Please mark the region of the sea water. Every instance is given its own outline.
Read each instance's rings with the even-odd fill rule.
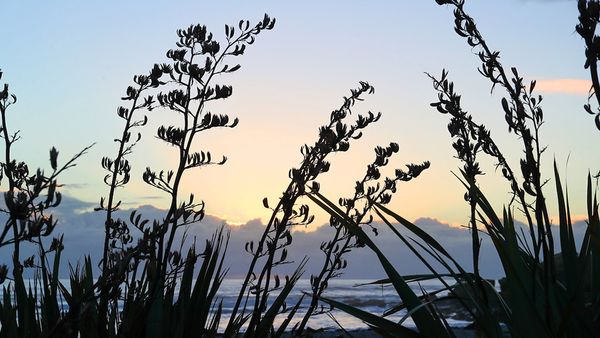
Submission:
[[[387,310],[399,305],[401,301],[395,289],[390,285],[370,284],[364,285],[374,280],[346,279],[334,279],[329,281],[329,285],[323,296],[360,309],[376,315],[381,315]],[[327,314],[321,314],[311,317],[307,325],[314,329],[339,329],[340,325],[347,330],[365,329],[369,327],[360,320],[340,310],[334,309]],[[234,279],[225,279],[221,287],[219,296],[223,301],[223,319],[220,326],[221,330],[225,327],[233,306],[237,297],[242,280]],[[288,307],[293,307],[305,292],[311,293],[310,280],[299,280],[286,301]],[[409,284],[417,296],[422,294],[422,289],[429,293],[443,288],[443,284],[438,279]],[[415,328],[415,324],[410,317],[406,318],[407,310],[402,310],[385,318],[397,322],[403,320],[402,325]],[[310,302],[310,296],[306,296],[301,306],[288,328],[289,329],[303,317]],[[471,323],[466,321],[449,319],[449,325],[456,327],[463,327]],[[278,316],[275,323],[275,328],[287,317],[287,313]],[[446,295],[448,292],[441,292],[438,296]],[[328,309],[327,304],[321,303]],[[448,280],[451,286],[453,281]]]

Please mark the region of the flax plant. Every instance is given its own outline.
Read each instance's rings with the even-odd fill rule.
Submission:
[[[228,98],[232,93],[232,86],[213,84],[220,75],[236,72],[241,65],[225,63],[228,58],[244,54],[246,46],[255,42],[255,36],[264,30],[271,30],[276,22],[265,14],[264,19],[253,27],[246,21],[242,20],[238,26],[240,31],[236,34],[235,27],[225,26],[226,42],[222,48],[205,26],[197,25],[178,31],[179,41],[177,45],[179,49],[168,51],[167,56],[173,61],[172,65],[163,68],[167,84],[172,87],[166,92],[159,93],[157,97],[160,106],[179,114],[182,120],[182,126],[160,126],[157,132],[157,137],[177,150],[179,157],[175,170],[163,170],[157,171],[147,168],[143,176],[144,182],[167,193],[171,199],[169,209],[160,227],[156,253],[162,276],[166,275],[176,231],[180,227],[197,222],[203,217],[204,202],[195,202],[193,194],[188,201],[182,201],[178,194],[182,177],[187,170],[214,164],[221,165],[227,161],[226,157],[215,160],[209,151],[194,152],[192,148],[193,142],[197,134],[215,128],[234,128],[238,122],[237,118],[232,120],[228,116],[211,113],[206,106],[209,102]]]
[[[39,337],[52,328],[61,316],[59,309],[57,288],[60,256],[62,249],[62,237],[54,238],[49,246],[45,239],[53,234],[58,221],[51,214],[52,209],[61,203],[60,185],[57,180],[60,175],[74,166],[76,161],[93,146],[86,147],[61,166],[58,159],[59,152],[53,147],[49,150],[50,175],[40,168],[32,172],[26,162],[18,161],[12,153],[12,145],[20,139],[19,131],[11,132],[8,123],[8,109],[17,102],[17,97],[9,91],[9,85],[5,83],[0,93],[0,131],[4,147],[3,157],[0,163],[0,180],[5,179],[7,186],[4,195],[4,206],[0,211],[7,216],[0,238],[0,248],[12,245],[12,278],[8,276],[8,266],[4,264],[0,265],[0,281],[12,280],[8,286],[3,287],[3,300],[0,306],[0,335],[15,337]],[[21,249],[30,245],[37,247],[38,255],[34,255],[22,260]],[[33,269],[34,283],[26,288],[23,275],[24,269]],[[37,315],[38,298],[41,299],[40,306],[45,316],[41,317]],[[49,255],[54,252],[54,263],[50,264]]]
[[[222,231],[207,243],[204,253],[196,254],[194,246],[185,254],[174,246],[178,230],[200,222],[204,215],[204,202],[196,202],[193,193],[186,199],[180,199],[181,180],[187,171],[209,165],[224,165],[226,157],[216,160],[210,151],[193,151],[192,146],[199,133],[216,128],[234,128],[239,121],[226,115],[215,114],[207,110],[210,102],[228,98],[232,93],[232,87],[213,83],[222,76],[239,70],[241,65],[225,63],[232,57],[242,55],[248,45],[252,44],[259,33],[273,28],[275,20],[265,15],[262,21],[253,26],[246,20],[239,21],[238,31],[232,26],[225,25],[226,43],[222,46],[204,26],[194,25],[178,31],[178,49],[167,51],[167,57],[172,60],[171,64],[156,65],[148,78],[149,86],[164,89],[155,96],[161,109],[177,113],[181,119],[181,125],[165,125],[158,128],[156,137],[176,149],[179,154],[175,169],[155,171],[147,167],[142,178],[147,184],[168,194],[170,199],[170,205],[163,219],[150,222],[137,213],[131,213],[130,222],[144,234],[133,251],[137,254],[134,258],[129,274],[126,298],[131,300],[131,305],[124,308],[134,321],[138,315],[149,319],[145,335],[159,336],[176,328],[175,332],[180,336],[201,335],[216,331],[219,319],[209,316],[217,291],[224,276],[223,257],[227,247],[228,235],[224,236]],[[203,267],[193,285],[191,280],[196,262],[203,255]],[[172,305],[176,285],[181,278],[185,286],[180,292],[176,304]],[[133,91],[129,98],[134,101],[141,91]],[[154,103],[151,97],[144,101],[144,105],[149,106]],[[136,324],[130,321],[130,327],[135,328]],[[144,309],[140,314],[139,306]]]
[[[353,219],[355,223],[362,227],[369,226],[376,236],[379,230],[372,225],[374,217],[370,214],[373,203],[377,202],[384,205],[389,203],[397,189],[397,183],[401,181],[407,182],[418,176],[431,165],[428,161],[419,165],[411,164],[407,165],[408,171],[396,169],[394,177],[385,177],[381,179],[381,170],[388,165],[390,158],[400,149],[397,143],[391,143],[386,147],[379,146],[375,148],[375,159],[367,168],[365,175],[356,182],[354,195],[350,198],[341,198],[338,203],[344,210],[347,217]],[[345,255],[355,248],[365,247],[363,242],[346,229],[338,219],[330,217],[330,226],[334,228],[335,232],[332,239],[323,242],[320,247],[325,256],[322,267],[318,273],[310,278],[311,289],[309,306],[296,331],[297,335],[302,335],[311,316],[326,313],[328,309],[322,308],[317,311],[319,299],[326,290],[331,279],[340,276],[347,265]]]
[[[578,0],[579,23],[576,27],[576,32],[583,38],[585,45],[585,61],[584,68],[589,70],[590,76],[592,83],[589,93],[588,103],[584,105],[585,111],[592,115],[595,115],[595,122],[596,126],[600,131],[600,112],[597,107],[593,110],[590,101],[593,96],[596,100],[596,103],[600,105],[600,80],[598,72],[598,62],[600,59],[600,38],[596,33],[596,28],[600,20],[600,2],[596,0]]]
[[[597,238],[600,228],[598,217],[598,204],[591,178],[588,174],[587,203],[588,215],[586,232],[580,248],[576,248],[568,198],[564,190],[555,164],[553,177],[556,188],[560,252],[556,254],[552,229],[555,225],[550,222],[544,189],[548,180],[542,177],[541,160],[545,148],[539,138],[543,123],[542,96],[534,94],[535,80],[526,85],[516,68],[506,70],[499,60],[499,53],[490,49],[473,20],[464,9],[465,2],[461,0],[436,0],[437,4],[453,6],[456,33],[466,39],[470,47],[474,48],[482,64],[478,71],[492,83],[492,89],[499,87],[507,93],[500,103],[509,131],[521,140],[524,155],[517,170],[513,170],[485,127],[474,122],[472,117],[461,108],[461,95],[457,94],[445,70],[439,78],[430,76],[439,99],[431,105],[440,112],[450,116],[449,132],[454,139],[453,146],[464,166],[457,177],[466,189],[465,199],[469,202],[470,226],[472,237],[473,272],[468,272],[444,248],[439,242],[418,227],[378,202],[372,207],[399,240],[410,249],[432,274],[418,278],[432,278],[438,280],[445,286],[432,294],[446,291],[470,313],[477,331],[485,337],[568,337],[593,336],[600,326],[597,314],[599,307],[597,282],[600,269],[597,258],[599,250]],[[445,317],[426,293],[419,297],[407,287],[407,281],[419,279],[399,275],[387,258],[360,227],[338,207],[322,195],[315,193],[312,198],[376,253],[388,277],[384,282],[393,284],[403,303],[395,309],[407,309],[407,315],[398,323],[323,297],[322,300],[363,320],[383,335],[409,337],[425,336],[432,337],[453,336]],[[496,159],[496,166],[508,182],[513,197],[500,214],[491,205],[478,185],[476,178],[481,172],[477,159],[479,152]],[[498,293],[478,273],[478,260],[480,245],[478,225],[485,229],[485,236],[490,239],[506,273],[505,294]],[[594,84],[596,56],[593,51],[594,33],[598,10],[596,1],[579,1],[580,23],[576,30],[586,39],[586,68],[591,67]],[[514,216],[515,208],[525,219],[525,232],[520,232]],[[410,315],[418,328],[416,332],[400,324]],[[398,230],[392,220],[414,236],[409,238]],[[557,271],[555,259],[563,260],[564,271]],[[431,260],[440,264],[442,269],[433,268]],[[455,286],[443,278],[450,276]]]
[[[138,132],[134,134],[134,129],[143,127],[148,122],[147,115],[135,116],[137,112],[152,109],[154,103],[153,96],[144,94],[150,89],[155,88],[160,84],[158,80],[162,74],[161,66],[155,65],[149,75],[138,75],[134,77],[135,86],[129,86],[122,100],[130,103],[129,109],[121,106],[117,110],[117,116],[125,121],[121,137],[114,140],[118,145],[117,153],[114,159],[107,157],[102,158],[102,168],[108,172],[103,181],[109,188],[107,198],[101,197],[100,206],[94,210],[105,212],[105,231],[100,279],[105,284],[100,287],[99,306],[98,311],[99,315],[99,331],[108,334],[105,330],[108,312],[109,294],[119,288],[125,277],[124,270],[119,271],[120,267],[129,264],[128,260],[132,255],[132,250],[126,247],[134,240],[126,220],[114,217],[114,213],[119,210],[121,202],[116,196],[117,188],[123,188],[131,179],[131,166],[127,158],[132,152],[135,146],[141,139],[142,134]],[[113,302],[111,311],[118,314],[118,302]]]
[[[224,165],[226,157],[215,161],[209,151],[193,151],[192,145],[197,134],[215,128],[236,126],[238,120],[207,111],[211,102],[229,97],[232,93],[231,86],[214,84],[223,75],[237,71],[241,65],[227,63],[232,57],[242,55],[260,32],[274,28],[275,20],[266,15],[254,26],[242,19],[237,27],[225,26],[226,44],[220,44],[204,26],[194,25],[178,31],[178,49],[168,51],[167,56],[173,63],[155,65],[148,75],[137,75],[123,98],[130,107],[118,107],[117,114],[124,122],[115,158],[102,158],[102,168],[108,172],[103,181],[108,185],[108,197],[102,198],[96,210],[105,213],[103,250],[99,277],[94,279],[91,259],[87,256],[84,262],[70,267],[70,285],[64,285],[58,279],[63,247],[62,237],[54,239],[49,249],[45,248],[42,238],[51,234],[57,221],[45,212],[61,203],[56,177],[71,166],[89,147],[62,166],[58,165],[58,151],[53,147],[50,152],[51,176],[40,170],[31,175],[25,163],[14,160],[11,154],[11,145],[19,139],[18,133],[10,134],[6,121],[7,108],[16,102],[16,97],[8,92],[8,85],[0,94],[1,130],[5,143],[5,160],[0,168],[2,176],[8,178],[9,186],[5,194],[6,208],[1,210],[9,216],[1,236],[0,247],[13,245],[13,286],[5,287],[0,305],[0,336],[41,337],[192,337],[215,336],[221,319],[222,303],[217,302],[217,293],[227,270],[223,265],[230,235],[222,228],[206,241],[205,248],[197,253],[195,238],[186,254],[183,249],[186,235],[177,236],[178,230],[199,222],[204,216],[204,202],[195,202],[193,195],[185,199],[180,198],[181,179],[191,169],[214,164]],[[135,209],[128,220],[117,215],[121,203],[116,192],[131,180],[131,166],[127,158],[143,135],[135,130],[146,125],[148,119],[144,113],[155,108],[177,113],[181,118],[181,126],[160,126],[156,136],[179,151],[179,160],[175,169],[155,171],[147,167],[142,178],[146,183],[167,193],[170,198],[170,206],[162,220],[147,220]],[[39,245],[40,258],[30,257],[21,263],[20,250],[25,241]],[[27,291],[21,274],[24,268],[35,269],[33,284]],[[1,281],[8,277],[8,267],[4,265],[0,268]],[[52,265],[48,260],[48,254],[55,253]],[[67,305],[66,309],[59,305],[62,299]]]
[[[306,186],[311,185],[313,189],[318,189],[319,184],[315,181],[320,174],[330,171],[330,163],[325,159],[332,153],[348,151],[351,140],[362,137],[362,130],[379,119],[381,114],[359,115],[355,122],[350,123],[346,122],[352,112],[352,107],[357,100],[362,100],[363,95],[373,93],[375,88],[362,81],[359,88],[351,91],[351,95],[344,98],[343,104],[331,113],[329,122],[319,129],[319,138],[312,146],[304,145],[301,149],[303,159],[300,166],[289,171],[290,182],[280,198],[276,206],[272,208],[272,214],[261,237],[256,243],[251,242],[246,245],[252,256],[250,264],[240,290],[225,332],[226,337],[236,332],[248,321],[245,336],[262,336],[270,334],[273,321],[281,311],[289,310],[291,316],[299,306],[300,302],[288,310],[285,306],[284,301],[302,272],[305,261],[302,261],[291,278],[287,278],[282,288],[279,276],[274,273],[273,268],[279,265],[287,263],[287,248],[292,242],[291,226],[310,223],[314,217],[309,214],[309,207],[305,204],[297,205],[298,200],[307,194]],[[270,293],[281,288],[278,295],[270,306],[267,306]],[[287,319],[277,332],[281,333],[289,323]],[[247,312],[248,300],[252,298],[253,302],[249,314]],[[266,198],[263,202],[266,208],[271,208]]]

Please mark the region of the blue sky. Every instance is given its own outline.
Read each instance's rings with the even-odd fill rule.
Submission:
[[[19,101],[9,115],[12,128],[22,130],[23,140],[15,146],[17,156],[36,165],[46,165],[48,147],[55,145],[65,157],[96,141],[96,147],[61,179],[69,196],[96,203],[106,190],[101,180],[100,158],[115,153],[116,146],[112,141],[122,127],[114,112],[133,75],[147,72],[154,63],[166,61],[164,53],[174,46],[176,29],[200,22],[222,38],[223,25],[243,19],[259,20],[265,12],[278,19],[274,31],[265,32],[240,60],[242,70],[221,81],[234,85],[234,97],[213,109],[240,118],[241,124],[233,130],[221,130],[203,136],[197,147],[230,157],[226,166],[193,171],[186,181],[185,189],[206,200],[207,212],[235,224],[269,216],[261,206],[262,197],[277,198],[287,182],[288,169],[300,162],[299,147],[315,139],[318,126],[326,121],[331,110],[340,104],[341,98],[362,79],[375,85],[376,93],[358,106],[358,111],[381,111],[383,116],[349,152],[333,158],[331,172],[320,180],[325,193],[335,199],[352,193],[353,183],[373,156],[372,147],[394,141],[401,145],[395,165],[430,160],[433,167],[420,178],[400,188],[392,208],[409,218],[433,217],[455,225],[466,222],[467,214],[460,187],[450,172],[460,165],[454,157],[446,127],[447,119],[428,106],[436,97],[424,72],[436,74],[446,67],[463,97],[463,103],[478,121],[485,123],[516,166],[520,155],[519,141],[507,133],[499,103],[502,94],[499,90],[490,96],[490,86],[477,72],[478,60],[466,43],[454,33],[451,9],[438,6],[432,1],[308,1],[298,2],[268,1],[233,1],[215,2],[185,1],[90,1],[12,2],[3,5],[0,67]],[[468,1],[467,9],[475,19],[491,47],[500,51],[505,66],[516,66],[527,79],[539,79],[539,88],[545,89],[545,122],[542,138],[550,146],[545,157],[547,169],[555,156],[563,173],[569,155],[568,174],[573,213],[582,215],[585,173],[599,170],[598,158],[588,154],[600,135],[582,108],[587,96],[567,80],[588,81],[583,66],[583,43],[573,29],[578,19],[575,1]],[[118,195],[132,206],[145,203],[165,208],[166,199],[143,184],[140,174],[147,165],[163,169],[173,164],[174,154],[153,137],[157,123],[170,120],[169,115],[150,113],[151,124],[144,130],[144,139],[132,158],[134,181]],[[509,186],[494,171],[492,163],[484,163],[487,174],[480,183],[498,207],[507,202]]]

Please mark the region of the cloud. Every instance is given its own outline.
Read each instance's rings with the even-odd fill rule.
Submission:
[[[543,79],[536,81],[536,88],[539,92],[546,93],[570,94],[575,95],[587,95],[591,86],[591,81],[587,80],[577,79]]]
[[[104,213],[91,211],[93,204],[66,196],[56,211],[59,223],[53,236],[64,234],[64,260],[74,264],[82,260],[85,255],[90,254],[93,262],[97,264],[101,257],[104,234]],[[309,255],[309,261],[305,270],[305,278],[318,272],[324,259],[324,255],[320,250],[320,244],[332,237],[333,229],[325,224],[318,227],[312,232],[294,231],[292,244],[288,249],[288,257],[297,263],[281,266],[276,272],[280,274],[290,274],[304,256]],[[414,223],[441,243],[452,256],[467,270],[471,270],[471,236],[467,229],[454,227],[447,223],[431,218],[423,217],[418,219]],[[228,277],[244,277],[251,256],[243,250],[247,241],[257,241],[265,227],[258,218],[239,226],[228,226],[231,236],[225,265],[230,268]],[[376,244],[387,256],[401,274],[427,273],[426,268],[385,224],[375,224],[379,231],[378,237],[368,231]],[[343,277],[350,278],[383,278],[385,274],[375,254],[366,248],[352,250],[346,257],[348,265]],[[214,216],[206,215],[202,222],[186,228],[189,244],[195,239],[199,250],[203,249],[205,239],[209,238],[226,221]],[[503,275],[500,264],[492,245],[486,236],[482,234],[480,269],[483,275],[490,278],[498,278]],[[164,215],[164,210],[147,205],[135,209],[146,219],[161,219]],[[585,227],[585,222],[579,222],[573,225],[576,239],[580,243]],[[0,249],[0,262],[10,262],[11,249],[7,247]],[[116,216],[128,221],[132,209],[117,212]],[[23,248],[22,257],[34,254],[34,247]],[[66,275],[68,271],[68,264],[63,264],[62,274]],[[398,225],[398,229],[406,236],[411,236]],[[132,235],[137,231],[132,228]]]
[[[155,195],[146,195],[148,196],[144,196],[139,199],[148,200],[164,199],[164,197],[163,196]]]
[[[89,187],[89,184],[87,183],[66,183],[64,184],[63,185],[63,189],[84,189]]]

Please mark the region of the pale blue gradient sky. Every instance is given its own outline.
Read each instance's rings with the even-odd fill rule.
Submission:
[[[317,128],[328,119],[329,112],[341,102],[340,98],[361,79],[374,84],[377,93],[358,106],[358,111],[382,111],[384,117],[347,153],[335,156],[331,172],[321,179],[323,191],[333,198],[348,195],[371,158],[374,145],[399,142],[401,150],[394,164],[430,160],[433,167],[415,182],[401,186],[392,206],[408,218],[433,217],[456,224],[466,221],[466,210],[459,184],[450,171],[457,168],[446,127],[448,120],[428,106],[436,98],[424,71],[436,74],[446,67],[463,97],[464,107],[492,129],[492,133],[516,166],[520,153],[519,142],[507,134],[499,104],[502,92],[489,96],[490,86],[475,70],[479,63],[469,46],[453,32],[453,17],[450,8],[438,6],[432,1],[301,1],[221,1],[101,1],[10,2],[2,5],[0,67],[19,101],[10,114],[11,127],[22,130],[23,140],[16,145],[16,154],[34,164],[45,165],[48,147],[56,145],[64,157],[95,141],[98,145],[62,179],[67,193],[87,201],[97,201],[105,192],[99,163],[102,156],[114,154],[115,144],[110,141],[119,134],[122,126],[114,112],[134,73],[146,73],[155,62],[165,62],[164,51],[174,47],[175,29],[202,22],[220,38],[225,23],[235,24],[240,19],[259,20],[265,12],[278,19],[274,30],[261,35],[240,60],[242,70],[220,81],[234,85],[234,96],[213,110],[241,118],[240,126],[232,130],[219,130],[203,136],[198,146],[229,157],[228,165],[193,172],[186,181],[186,189],[207,201],[207,212],[236,223],[267,215],[261,206],[262,197],[277,198],[287,183],[288,169],[300,162],[299,145],[315,140]],[[588,79],[583,66],[583,43],[573,30],[578,17],[575,1],[545,1],[471,0],[467,6],[492,48],[500,50],[505,66],[516,66],[529,79]],[[598,156],[590,156],[599,136],[590,117],[582,111],[585,95],[547,93],[544,106],[547,123],[541,136],[550,147],[546,155],[547,169],[555,155],[562,169],[570,153],[568,172],[573,213],[582,214],[585,174],[600,167]],[[140,174],[147,165],[164,168],[173,162],[173,151],[153,138],[156,122],[145,129],[142,143],[131,160],[134,168],[134,181],[119,195],[127,202],[165,206],[165,200],[141,181]],[[482,185],[498,206],[507,201],[508,187],[488,164]],[[152,121],[164,121],[170,116],[153,112],[149,115]]]

